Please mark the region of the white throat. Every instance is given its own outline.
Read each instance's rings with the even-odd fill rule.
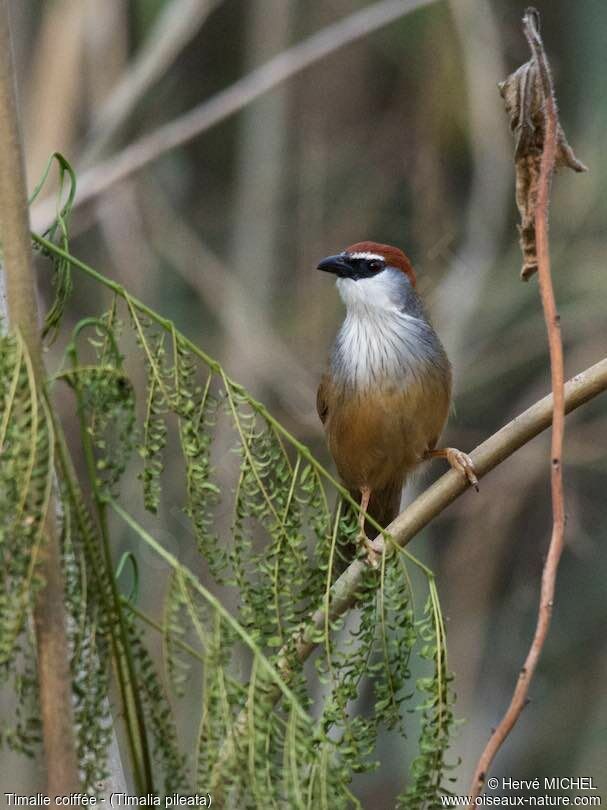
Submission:
[[[375,276],[356,280],[348,278],[338,278],[336,285],[341,297],[348,310],[361,308],[390,311],[396,309],[401,309],[406,294],[404,286],[408,283],[400,271],[389,268]]]
[[[401,274],[395,275],[386,271],[375,277],[356,280],[339,278],[336,285],[347,308],[347,314],[334,344],[331,362],[333,374],[337,382],[363,389],[373,386],[404,384],[419,374],[427,363],[429,346],[436,337],[429,323],[422,317],[416,317],[402,310],[407,293]]]

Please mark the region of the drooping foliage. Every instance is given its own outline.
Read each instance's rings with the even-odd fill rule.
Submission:
[[[17,698],[17,710],[15,716],[5,721],[0,729],[0,740],[23,753],[31,753],[39,740],[38,709],[36,702],[35,658],[31,629],[32,603],[41,584],[36,565],[43,543],[45,522],[53,517],[49,513],[50,497],[53,480],[53,431],[47,407],[37,390],[32,365],[25,345],[18,334],[0,336],[0,659],[0,677],[2,682],[11,684]]]
[[[356,554],[357,506],[304,447],[214,361],[163,318],[119,286],[68,254],[67,225],[73,187],[50,234],[33,240],[55,269],[57,299],[47,322],[55,334],[60,329],[74,266],[99,283],[102,308],[77,324],[68,340],[63,363],[49,379],[50,398],[36,387],[18,334],[0,338],[0,535],[0,676],[18,697],[18,718],[1,718],[1,742],[29,754],[39,744],[31,621],[38,580],[36,562],[48,518],[60,521],[72,659],[74,700],[82,776],[90,793],[101,790],[114,717],[124,717],[135,783],[141,792],[211,793],[217,805],[245,807],[359,807],[349,785],[354,774],[374,769],[378,733],[419,734],[419,752],[411,764],[399,807],[440,807],[453,714],[443,626],[433,575],[409,555],[397,549],[362,575],[353,610],[340,617],[331,609],[345,586],[339,575]],[[164,602],[152,616],[137,605],[141,583],[124,593],[120,549],[138,573],[137,554],[153,555]],[[69,387],[81,439],[78,464],[87,474],[76,476],[61,424],[51,410],[52,394],[60,385]],[[195,693],[197,710],[195,745],[185,744],[180,702]],[[416,615],[409,572],[413,566],[426,577],[429,596],[421,615]],[[179,555],[157,537],[166,537],[168,527],[178,538]],[[117,705],[109,705],[110,669],[117,679]],[[178,448],[179,467],[166,468],[168,448]],[[145,389],[136,397],[134,379],[146,378]],[[310,616],[320,610],[323,621],[310,624]],[[315,667],[304,665],[312,647]],[[74,177],[62,158],[61,171]],[[50,516],[51,493],[58,507]]]

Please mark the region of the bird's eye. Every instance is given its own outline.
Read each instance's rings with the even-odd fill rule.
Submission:
[[[380,271],[378,270],[382,269],[383,264],[381,261],[377,260],[371,260],[369,264],[370,269],[375,272]]]

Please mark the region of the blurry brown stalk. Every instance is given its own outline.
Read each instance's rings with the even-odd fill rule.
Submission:
[[[181,116],[131,144],[115,156],[80,174],[75,208],[104,192],[112,185],[136,172],[165,153],[187,142],[237,112],[268,91],[325,57],[416,9],[431,4],[437,0],[380,0],[319,31],[269,60],[212,97]],[[32,207],[32,230],[43,233],[52,223],[56,214],[56,199],[46,198]]]
[[[545,130],[535,213],[535,227],[539,288],[548,337],[553,398],[553,411],[550,465],[553,519],[552,534],[542,576],[539,610],[535,634],[517,682],[510,704],[504,716],[492,734],[478,761],[470,789],[471,807],[483,789],[488,771],[497,753],[525,707],[529,690],[549,629],[552,613],[558,564],[563,550],[565,521],[562,470],[562,455],[565,415],[565,395],[563,349],[560,328],[551,275],[548,230],[550,187],[556,159],[558,118],[554,92],[550,70],[537,25],[537,14],[529,8],[523,18],[523,27],[538,69],[544,98]]]
[[[140,101],[150,90],[159,78],[165,76],[176,58],[196,35],[208,16],[221,0],[176,0],[161,7],[151,30],[121,78],[98,107],[92,109],[93,122],[81,161],[83,165],[89,165],[105,152],[125,123],[137,108]]]
[[[21,335],[32,363],[37,396],[44,398],[44,372],[30,239],[23,156],[18,123],[14,73],[8,11],[9,0],[0,0],[0,239],[2,243],[7,305],[10,328]],[[47,777],[47,793],[51,798],[79,790],[79,780],[73,724],[71,685],[69,666],[70,656],[66,633],[63,580],[60,559],[59,539],[55,519],[55,501],[51,496],[45,518],[45,543],[40,553],[39,570],[44,582],[37,595],[34,609],[39,695]]]

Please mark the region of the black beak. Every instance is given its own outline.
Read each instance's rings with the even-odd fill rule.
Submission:
[[[352,266],[347,257],[341,254],[330,256],[325,258],[318,264],[317,269],[323,271],[335,274],[339,277],[347,277],[351,275],[353,270]]]

